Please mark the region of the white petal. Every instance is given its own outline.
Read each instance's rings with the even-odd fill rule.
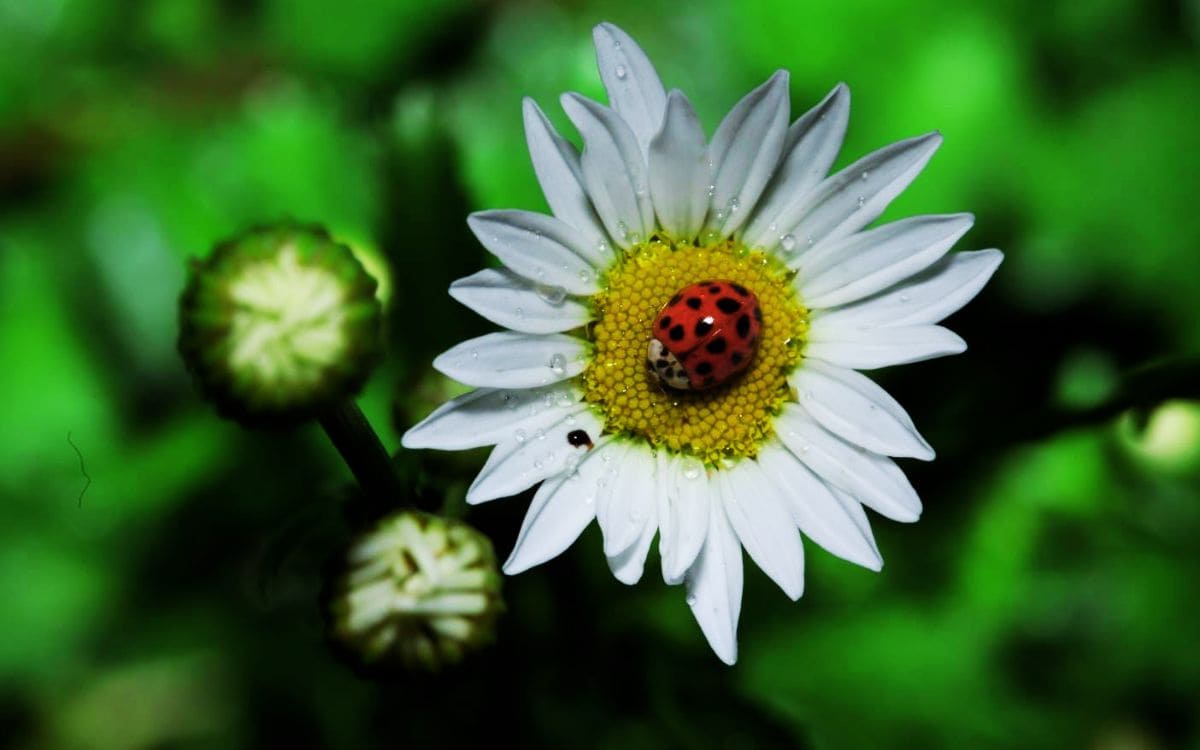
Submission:
[[[799,599],[804,590],[804,564],[801,537],[794,524],[785,502],[773,485],[769,483],[759,464],[748,459],[739,462],[730,470],[716,472],[727,518],[748,554],[769,577],[793,600]]]
[[[558,421],[574,410],[583,393],[573,381],[542,388],[509,390],[482,388],[460,396],[443,404],[427,417],[404,434],[402,444],[407,448],[434,448],[444,450],[459,450],[495,444],[517,435],[519,430],[529,434]]]
[[[777,221],[782,234],[791,234],[806,248],[824,240],[844,237],[864,227],[880,215],[889,203],[905,189],[923,168],[943,140],[940,134],[932,133],[892,144],[870,154],[826,179],[815,188],[802,204],[792,206],[781,214]]]
[[[904,522],[917,521],[921,511],[921,503],[915,491],[903,473],[890,459],[849,444],[824,429],[809,417],[798,405],[786,404],[777,419],[776,427],[780,439],[787,448],[825,482],[850,494],[864,504],[891,519]]]
[[[596,268],[583,256],[587,250],[577,231],[560,220],[542,214],[516,210],[497,210],[472,213],[468,218],[468,225],[483,245],[513,271],[537,283],[561,287],[571,294],[586,295],[594,292],[598,289]]]
[[[718,127],[709,146],[709,159],[714,177],[708,226],[724,237],[736,231],[752,213],[756,203],[777,165],[786,135],[789,114],[788,75],[786,71],[778,71],[766,82],[746,95],[730,112]]]
[[[633,133],[623,119],[610,109],[576,94],[564,94],[561,100],[562,106],[583,137],[584,147],[581,164],[585,184],[594,207],[612,239],[623,247],[629,247],[648,237],[655,227],[653,209],[649,195],[645,158]]]
[[[852,369],[872,369],[915,362],[964,352],[967,344],[958,335],[943,327],[931,325],[860,329],[834,325],[823,319],[813,319],[809,339],[804,353],[806,357],[811,357]]]
[[[821,245],[802,255],[795,265],[799,272],[797,280],[804,304],[811,309],[825,308],[852,302],[887,288],[923,270],[940,259],[973,224],[974,217],[968,214],[918,216],[898,221]]]
[[[550,287],[539,287],[508,269],[484,269],[470,276],[457,280],[450,285],[449,295],[468,308],[492,322],[509,329],[525,333],[542,334],[563,332],[586,324],[592,317],[588,306]]]
[[[814,314],[826,323],[836,328],[890,326],[904,326],[937,323],[966,304],[983,288],[1004,258],[1000,250],[991,249],[978,251],[955,253],[941,260],[916,276],[871,297],[834,309]]]
[[[760,451],[757,459],[769,479],[782,491],[795,522],[808,537],[832,554],[877,572],[882,566],[882,560],[867,519],[859,503],[843,493],[828,486],[818,478],[793,454],[778,444],[768,443]]]
[[[562,419],[551,425],[526,434],[507,437],[497,445],[467,492],[466,500],[470,505],[516,494],[548,478],[553,477],[568,469],[573,469],[582,449],[571,445],[566,435],[575,430],[585,430],[589,435],[599,437],[604,423],[585,405],[577,405],[574,410],[568,410]]]
[[[599,71],[608,95],[610,105],[630,125],[644,156],[651,140],[661,126],[666,105],[666,93],[659,77],[647,56],[628,34],[611,23],[601,23],[592,30]]]
[[[678,238],[694,238],[702,227],[707,213],[709,198],[707,190],[712,179],[703,130],[689,102],[681,92],[673,89],[668,97],[665,117],[662,129],[650,143],[648,156],[650,189],[655,209],[662,227]]]
[[[584,185],[579,155],[574,145],[558,134],[535,102],[527,97],[522,104],[527,143],[535,172],[549,206],[555,216],[578,230],[586,246],[595,250],[587,256],[597,267],[605,265],[613,258],[606,233],[588,198]]]
[[[720,659],[730,666],[736,662],[737,654],[736,632],[740,612],[743,584],[741,546],[726,517],[721,503],[709,503],[710,517],[704,546],[686,576],[688,603],[709,644]]]
[[[617,580],[628,585],[632,585],[638,582],[643,575],[646,557],[658,529],[656,510],[656,505],[651,503],[642,523],[642,527],[634,543],[622,552],[607,558],[610,569]]]
[[[654,516],[656,511],[657,468],[655,459],[648,449],[642,446],[633,446],[627,450],[621,461],[619,472],[614,479],[611,492],[600,499],[597,509],[597,515],[604,538],[604,554],[612,558],[627,550],[639,540],[648,518]]]
[[[547,385],[574,377],[584,370],[590,349],[585,341],[562,334],[537,335],[511,332],[496,332],[462,342],[435,358],[433,366],[445,375],[468,385],[480,387],[515,388],[530,388]]]
[[[558,556],[574,542],[595,517],[595,498],[598,479],[607,465],[600,456],[612,448],[605,437],[596,437],[593,449],[585,453],[574,473],[566,473],[543,483],[534,496],[512,552],[502,568],[506,574],[515,575]]]
[[[799,395],[801,405],[823,427],[847,441],[880,454],[931,460],[935,452],[917,431],[911,419],[900,404],[869,378],[853,370],[843,368],[810,358],[788,379]]]
[[[670,482],[669,495],[669,515],[660,519],[661,534],[660,545],[664,582],[673,585],[681,582],[703,546],[710,513],[711,496],[716,491],[711,486],[707,470],[699,460],[694,458],[674,458],[669,471]]]
[[[784,233],[779,231],[781,214],[792,204],[802,205],[806,196],[827,174],[841,146],[848,122],[850,100],[849,89],[840,82],[820,103],[808,111],[789,127],[783,148],[784,155],[744,233],[744,242],[751,247],[775,248]]]

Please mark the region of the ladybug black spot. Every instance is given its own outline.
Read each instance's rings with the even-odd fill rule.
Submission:
[[[731,356],[731,362],[735,365],[739,364],[745,359],[745,355],[741,352],[734,352]]]
[[[699,310],[702,303],[700,298],[696,297],[692,297],[686,300],[686,305],[693,310]]]
[[[744,286],[734,283],[729,284],[735,292],[741,296],[745,297],[749,295],[748,290]]]
[[[683,339],[684,335],[684,329],[682,325],[676,325],[669,330],[669,338],[673,341],[679,341]]]
[[[722,290],[719,285],[714,285],[709,287],[709,292],[715,294],[719,294]]]
[[[697,321],[694,327],[694,332],[697,337],[705,336],[712,328],[714,323],[712,317],[707,317]]]
[[[665,316],[660,320],[659,327],[661,329],[666,329],[670,327],[671,323],[671,316]]]
[[[722,337],[718,337],[707,343],[706,348],[710,353],[717,354],[723,353],[726,349],[726,340]]]
[[[724,313],[731,314],[741,309],[742,303],[730,297],[722,297],[716,303],[717,307]]]
[[[753,315],[756,321],[761,322],[762,318],[761,308],[756,305],[753,311]]]
[[[713,365],[709,362],[705,361],[698,364],[695,368],[696,373],[703,376],[711,373],[713,369]]]
[[[751,326],[750,316],[742,314],[736,324],[736,328],[738,335],[742,338],[747,338],[749,334]]]

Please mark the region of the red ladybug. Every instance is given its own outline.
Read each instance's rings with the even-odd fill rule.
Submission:
[[[745,287],[730,280],[706,280],[686,287],[675,294],[659,312],[653,323],[653,337],[648,346],[648,366],[665,385],[681,390],[701,390],[722,384],[747,367],[753,357],[761,330],[761,311],[756,295]]]

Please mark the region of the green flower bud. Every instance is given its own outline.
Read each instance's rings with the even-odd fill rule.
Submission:
[[[199,387],[223,415],[249,425],[290,425],[314,418],[354,395],[362,387],[379,352],[381,313],[375,294],[376,284],[347,247],[336,242],[320,227],[290,223],[253,229],[218,246],[207,260],[193,262],[189,282],[181,298],[179,350]]]
[[[396,661],[410,668],[436,669],[460,660],[464,654],[491,640],[495,619],[503,608],[498,568],[490,540],[465,523],[415,511],[401,511],[388,517],[353,543],[347,555],[347,569],[335,584],[330,603],[332,637],[368,665]]]

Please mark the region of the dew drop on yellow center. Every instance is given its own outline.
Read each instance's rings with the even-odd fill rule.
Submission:
[[[783,403],[792,398],[786,379],[799,362],[808,326],[808,313],[794,294],[793,272],[772,256],[729,241],[705,246],[656,238],[625,251],[623,258],[606,275],[602,290],[591,298],[596,321],[591,328],[595,356],[583,375],[584,399],[603,412],[607,431],[642,438],[654,447],[694,456],[714,466],[723,458],[754,457],[760,444],[773,435],[772,422]],[[705,391],[681,392],[667,389],[644,364],[653,321],[664,304],[679,290],[702,279],[727,279],[753,290],[759,299],[763,320],[759,346],[750,367],[724,384]]]

